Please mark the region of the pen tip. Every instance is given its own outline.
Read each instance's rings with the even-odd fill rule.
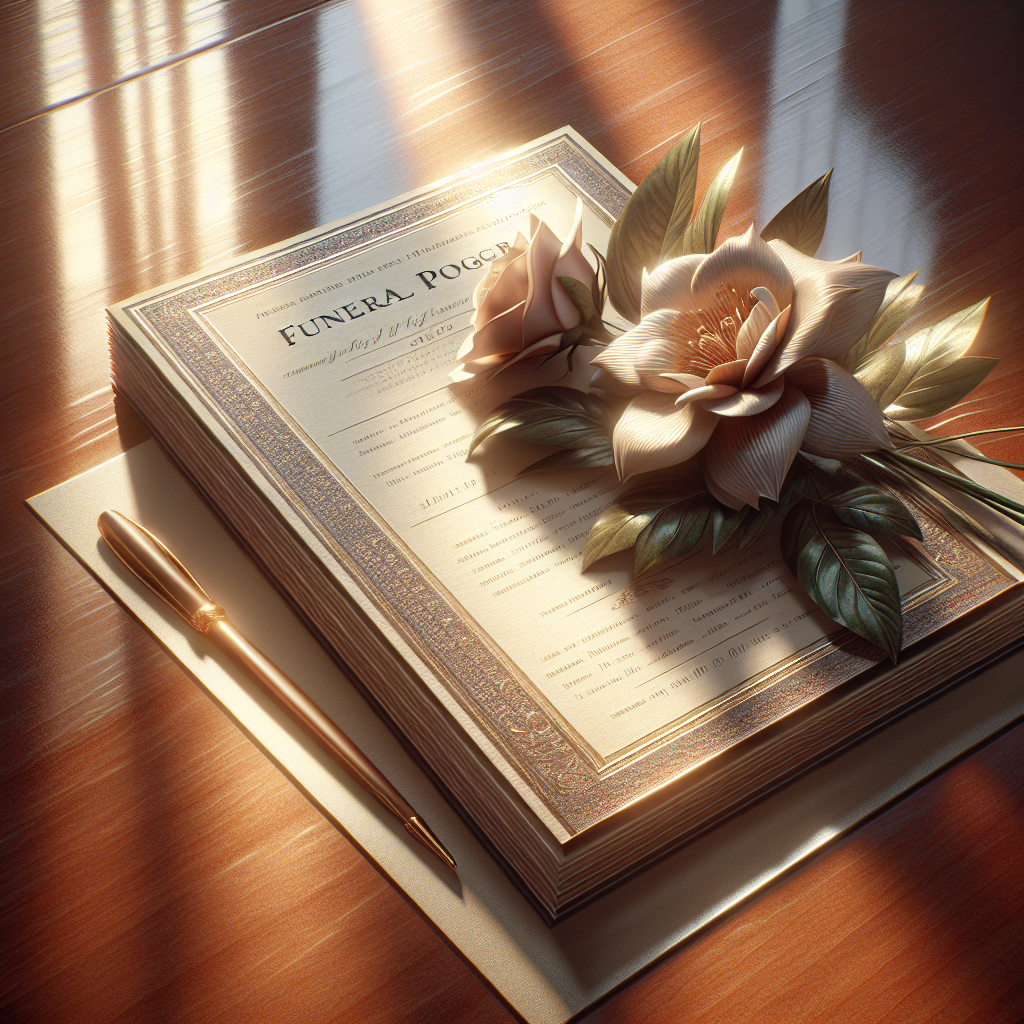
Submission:
[[[418,815],[414,815],[405,822],[406,827],[410,834],[444,862],[457,876],[457,866],[455,860]]]

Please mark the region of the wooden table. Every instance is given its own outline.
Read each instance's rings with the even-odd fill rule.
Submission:
[[[977,350],[1005,358],[955,424],[965,429],[1021,421],[1023,358],[1021,12],[1015,3],[798,2],[583,0],[302,3],[298,0],[226,0],[204,4],[55,2],[3,7],[0,104],[3,232],[3,773],[3,1020],[21,1021],[264,1021],[497,1022],[511,1019],[477,977],[33,519],[21,500],[113,456],[145,436],[136,418],[110,399],[103,308],[107,303],[398,194],[569,123],[638,181],[679,132],[704,119],[701,189],[736,148],[747,147],[725,230],[744,230],[835,163],[832,219],[841,241],[901,273],[923,266],[932,318],[994,295]],[[589,1021],[1016,1021],[1024,1011],[1021,959],[1024,873],[1024,728],[1017,726],[975,752],[680,949],[584,1018]],[[1024,443],[1012,438],[985,441],[990,456],[1022,460]]]

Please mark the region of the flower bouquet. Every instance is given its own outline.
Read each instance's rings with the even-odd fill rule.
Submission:
[[[577,346],[599,346],[589,390],[553,385],[530,389],[499,406],[480,424],[468,453],[490,437],[507,434],[557,448],[523,472],[613,466],[624,488],[592,525],[583,556],[583,570],[602,558],[632,548],[636,577],[663,569],[701,544],[744,546],[777,520],[783,559],[801,586],[829,617],[878,646],[895,662],[903,638],[900,596],[893,566],[880,541],[909,546],[922,539],[918,523],[901,496],[910,496],[941,517],[949,529],[976,536],[1000,550],[1000,540],[946,496],[950,487],[1024,524],[1024,507],[956,472],[934,454],[969,434],[929,439],[908,424],[939,414],[963,398],[990,372],[997,360],[966,355],[985,314],[987,299],[903,338],[896,336],[922,298],[923,285],[852,257],[834,262],[814,258],[826,226],[830,171],[794,198],[763,228],[715,244],[742,151],[722,168],[694,213],[700,134],[698,125],[661,159],[637,188],[612,228],[606,257],[591,246],[593,266],[582,250],[582,204],[564,242],[538,218],[488,270],[476,289],[474,331],[460,350],[456,381],[501,372],[514,364],[566,354],[570,367]],[[603,317],[607,302],[633,327],[615,335]],[[956,454],[994,462],[959,444]]]

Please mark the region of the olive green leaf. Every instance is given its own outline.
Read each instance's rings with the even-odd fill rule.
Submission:
[[[892,473],[895,464],[935,478],[963,493],[969,494],[1024,526],[1024,505],[1010,497],[983,485],[957,472],[951,472],[932,462],[909,455],[905,451],[895,451],[881,451],[871,455],[864,454],[858,458],[874,466],[882,466],[885,471]]]
[[[800,453],[792,477],[792,484],[797,498],[806,499],[829,506],[842,522],[873,534],[902,535],[921,539],[921,531],[911,511],[893,494],[863,480],[840,461]]]
[[[661,509],[671,504],[708,492],[701,465],[692,460],[667,469],[640,474],[632,478],[617,498],[617,504],[632,511]]]
[[[924,292],[924,286],[912,284],[919,271],[889,282],[880,307],[862,338],[850,350],[845,358],[846,368],[853,372],[860,368],[869,354],[884,345],[912,314]]]
[[[601,314],[603,307],[603,298],[597,290],[596,279],[594,288],[589,288],[577,279],[567,276],[559,276],[559,281],[580,313],[583,322],[576,328],[563,334],[559,351],[576,344],[610,340],[611,335],[605,328]]]
[[[583,563],[582,567],[584,571],[601,558],[627,549],[633,546],[638,536],[656,515],[656,510],[631,512],[616,503],[605,509],[591,528],[583,554]]]
[[[878,349],[866,355],[853,375],[861,383],[880,407],[884,409],[895,399],[911,381],[918,368],[914,362],[908,360],[908,354],[905,342],[899,341]]]
[[[525,392],[495,409],[479,426],[470,444],[467,457],[486,439],[501,434],[505,434],[558,447],[580,449],[599,449],[608,438],[609,428],[606,418],[606,408],[602,400],[596,396],[573,388],[558,386],[546,386]]]
[[[607,297],[607,259],[592,244],[588,243],[597,263],[594,280],[592,286],[592,297],[595,307],[599,314],[603,313]]]
[[[614,465],[614,457],[610,438],[603,444],[596,444],[590,447],[567,448],[548,455],[520,471],[517,475],[522,476],[535,471],[554,469],[610,467]]]
[[[746,507],[738,510],[716,503],[712,511],[712,551],[714,555],[726,546],[736,534],[740,527],[749,519],[748,512],[755,511]]]
[[[743,152],[742,148],[721,169],[709,188],[693,221],[686,230],[675,255],[683,255],[691,253],[709,253],[713,251],[718,232],[723,218],[735,177]]]
[[[899,421],[914,421],[924,419],[944,411],[957,403],[979,384],[998,363],[998,359],[987,357],[963,357],[932,371],[918,373],[893,403],[884,408],[885,415]]]
[[[574,346],[581,341],[586,330],[584,323],[577,326],[577,327],[563,333],[560,340],[560,349],[551,355],[556,355],[565,348]]]
[[[588,324],[596,318],[600,318],[591,289],[578,280],[568,276],[559,276],[558,280],[580,313],[584,323]]]
[[[829,188],[833,169],[803,190],[774,217],[760,233],[763,240],[779,239],[812,258],[819,248],[826,228]]]
[[[660,263],[687,254],[683,240],[692,218],[694,205],[700,140],[698,124],[687,150],[686,177],[681,178],[672,211],[666,226],[658,261]]]
[[[800,452],[794,463],[789,483],[796,495],[818,500],[827,500],[828,496],[849,490],[859,485],[863,481],[838,460],[812,455],[806,452]]]
[[[763,530],[781,510],[785,505],[763,498],[758,509],[749,508],[745,509],[745,517],[739,534],[738,545],[740,549],[744,548],[760,535]]]
[[[685,463],[667,470],[638,475],[621,492],[615,502],[602,512],[591,529],[583,555],[584,570],[600,558],[632,547],[639,535],[658,513],[669,506],[708,495],[701,467]]]
[[[1011,544],[1007,544],[1000,533],[991,531],[946,498],[927,478],[927,474],[939,472],[942,483],[954,483],[957,479],[954,474],[946,475],[930,464],[916,459],[905,466],[899,461],[905,453],[892,452],[884,460],[875,455],[863,454],[857,458],[893,480],[905,492],[911,494],[950,530],[962,533],[969,538],[977,537],[1012,562],[1019,561],[1019,552],[1015,553]],[[1017,517],[1011,508],[996,501],[996,494],[986,489],[977,492],[968,488],[968,492],[981,501],[1014,520],[1024,524],[1024,515]]]
[[[625,318],[634,323],[639,323],[643,269],[653,270],[659,263],[667,230],[671,222],[675,233],[678,223],[688,225],[693,206],[700,141],[699,123],[662,157],[636,189],[613,226],[609,239],[607,257],[608,294],[613,307]]]
[[[894,495],[867,484],[829,496],[826,501],[840,520],[858,529],[873,534],[883,534],[895,536],[909,536],[921,541],[922,537],[919,525],[908,507]]]
[[[693,549],[703,538],[714,506],[717,504],[707,491],[683,501],[675,503],[657,512],[649,523],[638,536],[635,547],[635,576],[639,577],[645,573],[661,567]]]
[[[797,503],[787,515],[782,528],[781,542],[783,558],[806,592],[829,617],[882,649],[895,663],[902,643],[902,619],[898,586],[891,562],[872,536],[841,521],[831,508],[820,503],[805,500]]]
[[[965,355],[981,327],[990,299],[987,298],[946,318],[936,325],[916,333],[906,341],[908,355],[918,364],[920,373],[930,373],[946,367]]]
[[[981,325],[989,300],[985,299],[904,340],[878,348],[864,358],[854,375],[871,394],[882,410],[895,419],[912,420],[934,415],[948,408],[971,390],[994,367],[994,361],[980,357],[963,358]]]

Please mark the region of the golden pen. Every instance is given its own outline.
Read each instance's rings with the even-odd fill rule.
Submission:
[[[454,871],[457,864],[416,812],[344,732],[287,676],[252,644],[229,622],[223,609],[215,604],[175,556],[152,534],[119,512],[105,510],[98,519],[99,531],[114,552],[131,570],[199,632],[206,635],[239,664],[244,667],[274,700],[310,733],[325,750],[357,781],[401,821],[412,836],[438,857]]]

